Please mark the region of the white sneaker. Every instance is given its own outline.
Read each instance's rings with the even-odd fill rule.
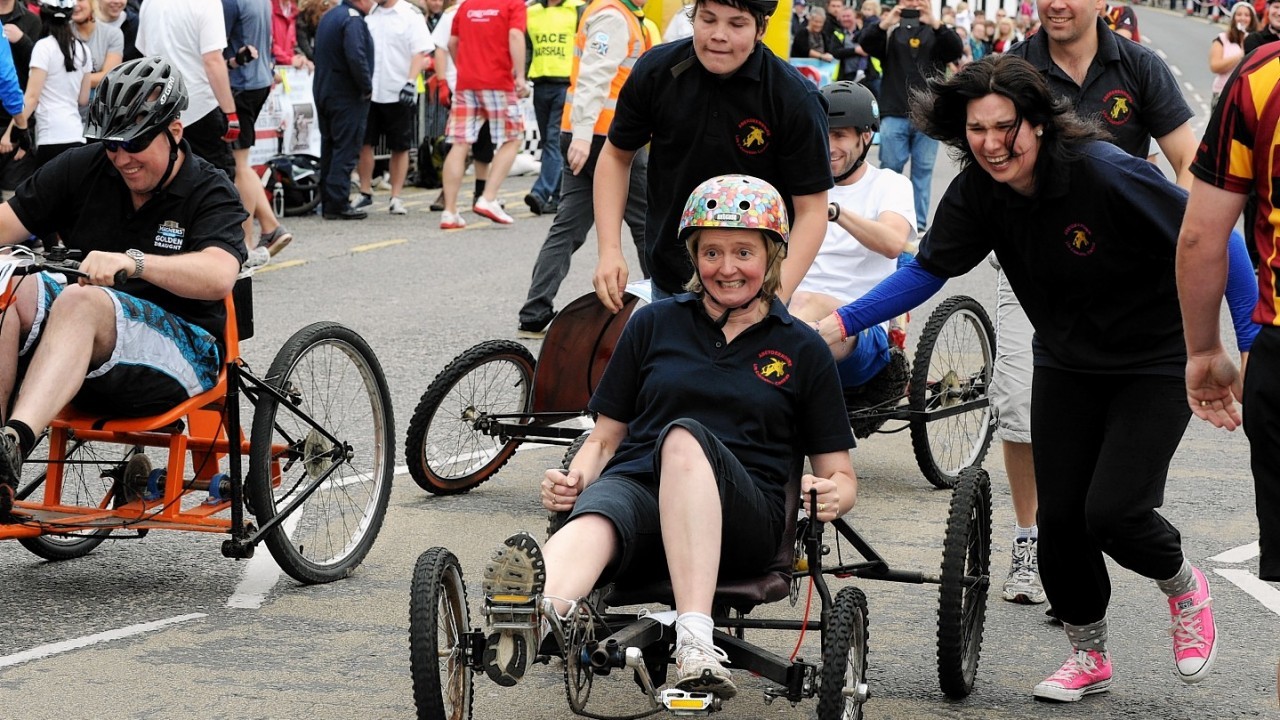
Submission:
[[[253,269],[264,266],[270,263],[271,259],[271,254],[269,249],[264,246],[260,246],[248,250],[248,256],[242,267],[245,269]]]
[[[389,213],[393,215],[405,215],[409,213],[402,199],[398,197],[391,197],[389,204]]]
[[[1038,573],[1037,539],[1015,540],[1012,550],[1011,568],[1003,586],[1003,598],[1007,601],[1022,604],[1040,604],[1045,602],[1046,596]]]
[[[452,213],[444,210],[441,215],[440,226],[441,229],[461,229],[466,227],[466,221],[458,214]]]
[[[676,648],[675,659],[677,677],[675,687],[686,692],[690,691],[707,692],[715,695],[722,699],[727,699],[736,695],[736,687],[732,681],[730,672],[722,665],[728,660],[727,655],[722,649],[698,639],[690,637],[681,645]]]
[[[496,223],[506,225],[514,222],[510,215],[508,215],[498,202],[492,202],[483,197],[478,197],[475,202],[472,209],[477,214],[487,218]]]

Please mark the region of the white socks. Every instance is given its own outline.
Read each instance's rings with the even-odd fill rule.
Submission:
[[[713,645],[713,622],[711,616],[701,613],[689,612],[680,614],[675,621],[677,647],[684,645],[689,638],[695,638],[708,645]]]

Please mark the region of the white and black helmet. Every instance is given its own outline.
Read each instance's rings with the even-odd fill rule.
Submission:
[[[65,23],[69,21],[76,5],[76,0],[39,0],[40,15],[43,22]]]

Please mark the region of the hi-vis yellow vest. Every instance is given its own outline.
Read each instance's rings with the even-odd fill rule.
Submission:
[[[538,1],[527,7],[527,32],[533,48],[528,78],[535,81],[541,78],[569,78],[572,70],[574,40],[579,16],[578,9],[583,4],[582,0],[566,0],[557,6],[549,7]]]
[[[580,62],[587,43],[586,28],[592,16],[608,8],[615,10],[626,18],[628,27],[627,54],[620,65],[611,82],[606,100],[593,126],[593,134],[606,135],[614,117],[619,92],[628,77],[636,61],[652,45],[652,38],[643,29],[640,18],[619,0],[593,0],[587,8],[579,25],[576,37],[570,85],[566,96],[561,128],[562,132],[572,132],[571,114],[574,95],[578,80]]]

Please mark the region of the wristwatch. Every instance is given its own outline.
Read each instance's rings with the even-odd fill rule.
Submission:
[[[841,213],[841,208],[839,204],[833,202],[828,205],[828,221],[833,222],[837,221]]]
[[[133,260],[135,264],[134,272],[128,277],[135,278],[140,277],[144,270],[145,264],[144,255],[141,250],[133,249],[128,249],[124,253]]]

